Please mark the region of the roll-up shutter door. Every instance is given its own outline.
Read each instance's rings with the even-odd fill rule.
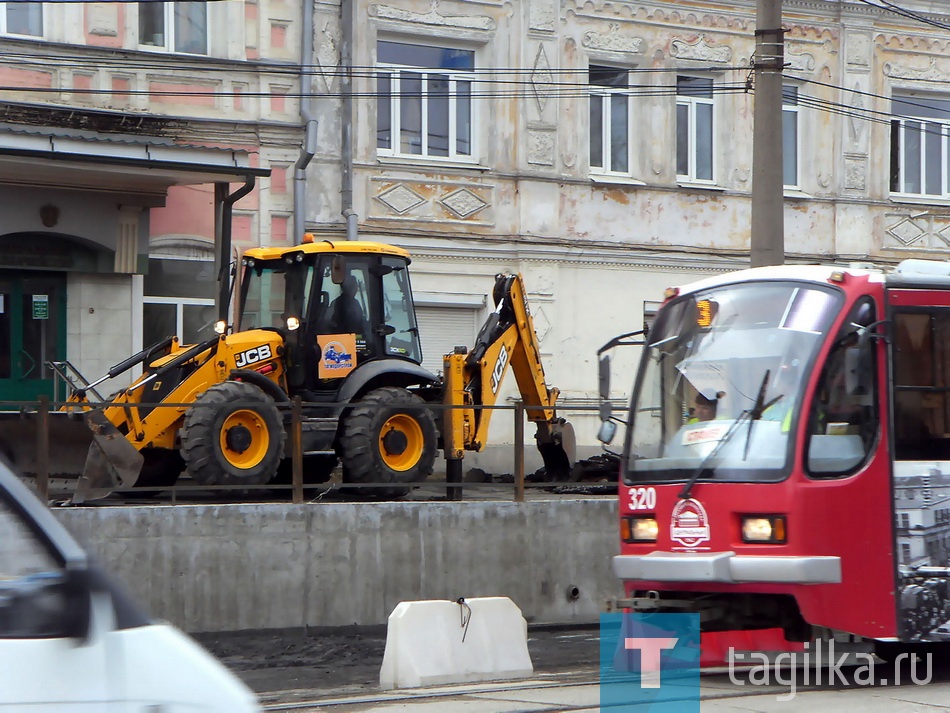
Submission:
[[[444,354],[451,353],[456,346],[465,346],[471,349],[476,332],[476,320],[477,310],[468,308],[452,307],[417,307],[417,316],[423,353],[423,366],[434,373],[441,374],[443,369],[442,360]]]

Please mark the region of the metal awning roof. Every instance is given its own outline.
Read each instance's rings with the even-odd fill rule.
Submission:
[[[251,167],[247,151],[182,145],[163,137],[115,134],[69,129],[0,123],[0,183],[122,192],[127,194],[164,195],[169,187],[176,185],[242,182],[249,178],[271,175],[269,169]]]

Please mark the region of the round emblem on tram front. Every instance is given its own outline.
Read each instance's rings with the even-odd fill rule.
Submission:
[[[678,502],[674,508],[672,514],[670,532],[671,539],[680,543],[686,547],[695,547],[710,539],[710,528],[707,514],[701,503],[694,499],[686,499]]]

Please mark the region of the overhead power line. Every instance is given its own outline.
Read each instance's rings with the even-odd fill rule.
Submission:
[[[909,19],[913,20],[944,30],[950,31],[950,24],[946,24],[932,19],[918,13],[902,7],[886,0],[878,0],[875,3],[870,0],[858,0],[863,4],[893,13]]]

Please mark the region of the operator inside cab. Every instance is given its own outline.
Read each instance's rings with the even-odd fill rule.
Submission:
[[[360,269],[362,264],[347,265],[347,261],[340,256],[335,256],[330,273],[330,280],[324,280],[322,287],[323,294],[321,300],[323,307],[318,323],[317,330],[319,334],[356,334],[357,347],[361,350],[366,348],[369,331],[369,324],[364,306],[366,297],[364,271]]]
[[[340,294],[330,304],[327,315],[328,319],[328,333],[352,333],[362,336],[366,331],[366,319],[361,303],[356,297],[359,287],[356,277],[348,273],[340,286]]]

